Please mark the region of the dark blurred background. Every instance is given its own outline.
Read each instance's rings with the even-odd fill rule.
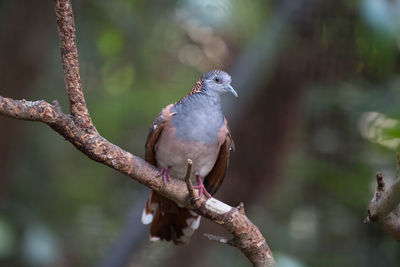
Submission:
[[[225,182],[216,197],[232,205],[245,203],[248,216],[262,230],[280,266],[400,266],[399,245],[375,224],[365,225],[366,207],[374,192],[376,170],[380,170],[389,184],[396,175],[396,151],[400,135],[400,52],[400,0],[394,0],[256,0],[252,1],[216,0],[147,1],[143,0],[73,0],[83,88],[91,115],[99,132],[109,140],[135,154],[143,156],[147,129],[161,108],[185,95],[202,73],[214,68],[228,70],[240,98],[224,97],[224,107],[236,146]],[[227,235],[223,229],[204,220],[190,245],[177,247],[167,242],[149,243],[148,228],[140,223],[141,212],[149,191],[141,185],[102,165],[90,160],[46,125],[0,117],[0,266],[249,266],[247,260],[237,249],[206,240],[203,232]],[[19,99],[59,101],[64,111],[68,112],[68,103],[64,87],[53,1],[26,1],[0,0],[0,95]]]

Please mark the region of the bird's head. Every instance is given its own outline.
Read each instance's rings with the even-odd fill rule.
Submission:
[[[230,84],[231,83],[231,79],[230,75],[223,71],[219,70],[213,70],[206,73],[201,77],[202,83],[204,87],[207,91],[220,94],[225,93],[230,93],[232,94],[236,97],[238,97],[237,93]]]

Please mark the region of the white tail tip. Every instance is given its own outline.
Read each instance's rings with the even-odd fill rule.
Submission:
[[[146,209],[144,209],[142,213],[142,219],[141,217],[142,223],[146,225],[151,223],[153,220],[153,216],[154,218],[153,214],[150,213],[146,213]]]

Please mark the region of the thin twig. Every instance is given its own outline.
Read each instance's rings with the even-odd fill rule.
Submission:
[[[376,177],[377,183],[377,187],[375,195],[375,201],[378,201],[382,196],[382,195],[385,191],[385,184],[383,180],[383,177],[381,172],[377,172]]]
[[[195,198],[193,185],[191,179],[190,180],[191,174],[192,164],[193,164],[191,159],[188,159],[187,162],[187,169],[186,174],[184,179],[186,183],[187,188],[189,193],[190,200],[194,199]]]
[[[239,206],[236,207],[239,211],[240,212],[244,215],[245,215],[245,210],[244,203],[242,202],[240,202]]]

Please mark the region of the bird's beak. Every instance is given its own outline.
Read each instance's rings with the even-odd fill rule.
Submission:
[[[227,85],[225,88],[226,92],[228,92],[232,94],[236,97],[238,97],[238,95],[236,91],[235,91],[231,85]]]

